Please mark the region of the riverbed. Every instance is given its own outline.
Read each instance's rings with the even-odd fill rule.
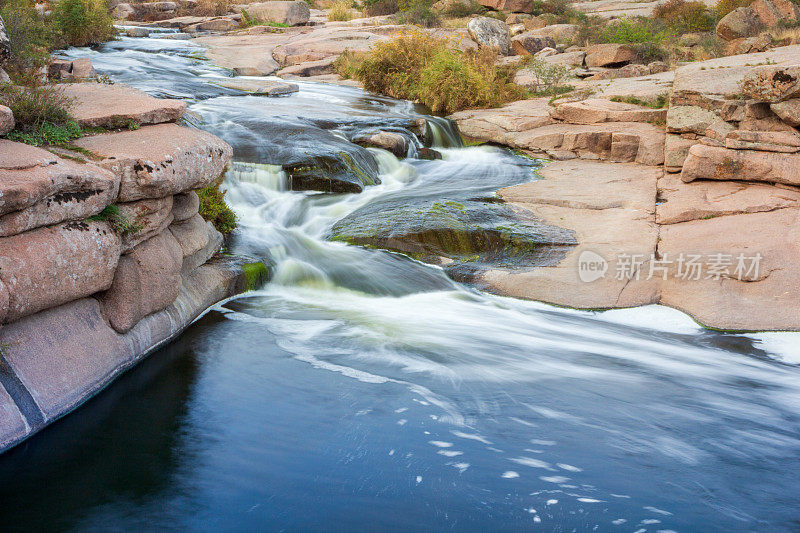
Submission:
[[[181,337],[76,412],[0,458],[0,524],[12,530],[259,530],[650,531],[793,531],[800,527],[800,369],[800,337],[789,333],[734,334],[705,330],[678,311],[658,306],[602,312],[579,311],[490,295],[457,280],[445,270],[400,254],[331,241],[331,228],[345,217],[365,208],[446,197],[491,198],[495,189],[535,179],[538,163],[496,147],[465,147],[441,119],[429,118],[440,160],[401,159],[379,149],[368,149],[381,181],[356,195],[294,190],[282,166],[294,130],[319,142],[345,143],[354,130],[399,126],[424,116],[412,103],[370,95],[356,88],[300,81],[298,93],[278,98],[247,96],[214,84],[229,74],[202,59],[202,49],[188,41],[123,38],[96,51],[70,50],[67,55],[90,56],[98,72],[156,95],[189,100],[190,122],[227,140],[234,148],[234,163],[223,184],[241,225],[230,242],[231,251],[262,259],[272,266],[272,280],[261,289],[216,306]]]

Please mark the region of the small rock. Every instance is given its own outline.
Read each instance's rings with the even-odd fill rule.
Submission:
[[[393,153],[396,157],[401,158],[406,157],[409,145],[407,139],[399,133],[382,131],[364,138],[354,139],[354,143],[381,148]]]
[[[513,13],[506,18],[506,24],[510,26],[516,24],[524,24],[525,20],[529,20],[533,17],[531,14],[523,13]]]
[[[126,36],[134,38],[145,38],[150,36],[152,29],[147,27],[140,26],[137,26],[126,29]]]
[[[77,80],[84,80],[98,77],[89,58],[79,58],[72,61],[71,72],[71,78]]]
[[[668,65],[662,61],[655,61],[648,64],[647,66],[651,74],[656,74],[669,71]]]
[[[559,51],[557,49],[550,47],[546,47],[535,53],[534,58],[541,59],[554,56],[559,54]],[[552,64],[554,63],[549,63]]]

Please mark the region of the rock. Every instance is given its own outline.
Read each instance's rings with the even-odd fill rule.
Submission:
[[[670,106],[667,112],[666,119],[666,123],[667,131],[681,133],[692,132],[701,135],[703,135],[709,126],[721,120],[715,113],[697,106]]]
[[[555,24],[553,25],[549,25],[538,28],[529,28],[534,30],[537,35],[552,37],[557,43],[568,43],[572,41],[577,33],[578,29],[577,25],[573,24]]]
[[[554,56],[559,54],[558,50],[554,48],[549,47],[545,47],[539,51],[534,54],[535,59],[542,59]],[[549,63],[552,64],[554,63]]]
[[[273,35],[224,35],[218,36],[201,37],[195,40],[202,45],[208,47],[206,54],[210,60],[219,66],[231,69],[237,76],[269,76],[279,69],[280,65],[272,58],[272,48],[277,44]]]
[[[741,38],[749,37],[758,33],[765,27],[752,7],[740,7],[735,9],[723,17],[718,23],[716,29],[717,36],[724,40],[729,41]]]
[[[611,67],[624,65],[636,59],[636,51],[632,46],[624,44],[600,44],[587,47],[586,52],[585,63],[587,67]]]
[[[506,24],[510,26],[516,24],[524,24],[524,22],[533,18],[533,16],[529,13],[512,13],[505,20]]]
[[[431,10],[440,14],[448,14],[457,11],[463,10],[467,11],[472,9],[475,4],[470,0],[440,0],[431,5]]]
[[[579,67],[583,66],[585,56],[585,52],[581,51],[573,51],[543,57],[544,61],[549,64],[569,66],[570,67]]]
[[[784,122],[790,126],[795,127],[800,127],[800,98],[795,98],[776,103],[770,104],[770,109]]]
[[[185,101],[154,98],[143,92],[121,84],[76,83],[64,85],[63,91],[66,96],[75,102],[70,111],[72,117],[83,126],[96,127],[103,127],[111,129],[126,128],[132,123],[139,125],[178,121],[184,114],[187,108]]]
[[[215,82],[215,84],[220,86],[253,94],[259,96],[280,96],[300,91],[298,84],[269,80],[246,80],[235,78]]]
[[[0,17],[0,66],[10,57],[11,53],[11,45],[9,37],[8,37],[2,17]]]
[[[126,254],[139,244],[164,231],[173,221],[172,211],[173,205],[173,196],[168,196],[161,198],[140,200],[133,202],[116,204],[123,218],[135,226],[133,230],[122,235],[122,253]]]
[[[208,31],[225,32],[233,30],[239,27],[238,23],[230,18],[221,17],[191,25],[184,27],[182,30],[188,33],[194,33],[200,31]]]
[[[545,20],[538,16],[534,16],[529,18],[523,19],[522,23],[525,25],[526,30],[531,31],[529,30],[534,30],[541,29],[547,26]]]
[[[707,146],[703,144],[696,144],[690,148],[689,153],[680,176],[686,183],[697,179],[750,181],[776,183],[791,185],[800,185],[800,154],[782,154],[752,150],[734,150],[718,147]]]
[[[8,74],[1,67],[0,70],[0,83],[7,83],[11,81],[11,80]]]
[[[531,32],[527,32],[511,38],[511,45],[513,52],[517,55],[533,55],[541,51],[546,48],[555,49],[556,44],[553,38],[548,36],[540,36],[536,35]]]
[[[725,147],[729,149],[744,150],[754,150],[784,153],[794,153],[800,151],[800,133],[795,131],[779,132],[749,131],[745,130],[736,130],[727,134],[725,138]]]
[[[520,23],[521,24],[509,25],[509,31],[511,36],[513,37],[522,34],[527,31],[526,30],[525,25]]]
[[[188,191],[188,192],[176,194],[173,198],[173,203],[172,214],[174,222],[182,222],[191,218],[198,213],[200,203],[198,194],[194,191]]]
[[[137,38],[145,38],[149,37],[153,30],[151,28],[140,26],[134,26],[136,27],[126,28],[125,33],[128,37]],[[118,9],[121,6],[117,6]],[[122,5],[127,5],[126,3]]]
[[[724,143],[725,139],[730,132],[734,131],[735,128],[730,124],[726,122],[719,121],[712,124],[707,128],[705,132],[705,136],[716,140]]]
[[[147,315],[164,309],[174,302],[179,293],[181,285],[181,267],[183,258],[180,245],[169,231],[164,231],[134,247],[128,254],[121,257],[111,286],[101,297],[103,312],[110,324],[117,332],[124,333],[128,331]]]
[[[549,113],[551,109],[547,98],[537,98],[510,103],[496,109],[470,110],[455,113],[450,118],[456,122],[462,135],[468,138],[487,140],[500,144],[509,144],[511,135],[547,125],[553,122]]]
[[[219,251],[223,241],[222,235],[215,229],[211,223],[206,221],[198,214],[182,222],[173,223],[169,229],[180,245],[182,252],[182,263],[181,270],[184,275],[188,275],[198,267],[203,264]]]
[[[401,158],[406,157],[408,153],[409,143],[407,139],[401,134],[393,132],[382,131],[375,134],[359,138],[352,140],[357,144],[381,148],[393,153],[396,157]]]
[[[689,183],[682,182],[678,176],[666,176],[658,182],[660,202],[656,207],[656,222],[660,224],[674,224],[694,220],[706,220],[714,217],[748,213],[772,211],[789,207],[800,207],[800,191],[771,185],[736,182],[699,180]]]
[[[37,229],[13,236],[0,238],[0,279],[9,292],[9,306],[5,321],[10,322],[30,314],[105,290],[110,286],[120,254],[120,240],[107,222],[91,221],[74,221]]]
[[[238,12],[246,11],[251,18],[261,21],[265,21],[272,22],[294,26],[307,23],[310,18],[310,11],[307,3],[298,0],[280,1],[281,0],[247,4],[242,6],[237,6],[233,9]]]
[[[667,109],[651,109],[632,104],[613,102],[603,99],[591,98],[582,101],[565,103],[556,106],[550,113],[553,118],[574,124],[591,124],[605,122],[653,122],[665,120]]]
[[[514,13],[523,13],[528,14],[533,10],[534,4],[534,0],[478,0],[478,3],[484,6],[495,10]]]
[[[374,44],[388,39],[388,37],[377,32],[376,28],[370,28],[370,31],[350,28],[337,28],[325,28],[306,34],[300,33],[296,37],[282,40],[273,47],[272,58],[284,67],[297,64],[324,59],[339,55],[348,49],[356,52],[369,50]],[[394,26],[385,28],[392,36],[400,31],[400,27]],[[263,48],[258,52],[263,54]]]
[[[27,420],[20,411],[17,405],[2,385],[0,385],[0,450],[4,450],[25,437],[29,430],[29,424]],[[2,322],[2,317],[0,314],[0,322]]]
[[[5,140],[0,140],[0,236],[9,236],[42,226],[73,220],[80,220],[100,212],[117,196],[119,181],[113,174],[92,164],[83,164],[59,158],[42,149]]]
[[[672,134],[667,134],[665,141],[665,159],[664,164],[666,172],[680,172],[689,150],[697,141],[693,139],[686,139],[678,135]]]
[[[103,134],[79,139],[74,144],[93,152],[104,158],[100,165],[111,170],[121,179],[119,198],[123,203],[146,198],[158,198],[192,189],[202,188],[212,183],[219,177],[231,158],[232,150],[228,144],[213,135],[199,130],[181,127],[173,124],[159,124],[137,130]]]
[[[136,12],[132,5],[128,3],[121,3],[114,7],[111,13],[112,17],[117,20],[128,20],[134,17]]]
[[[800,97],[800,65],[783,66],[779,65],[771,65],[753,69],[744,76],[741,86],[742,93],[746,96],[761,102],[776,103],[793,98]]]
[[[336,56],[332,56],[327,58],[319,60],[306,62],[284,68],[274,74],[277,76],[282,77],[305,77],[316,76],[335,73],[335,66]]]
[[[669,66],[665,62],[661,61],[653,61],[647,65],[650,74],[656,74],[669,71]]]
[[[97,76],[96,72],[89,58],[80,58],[72,60],[71,75],[72,79],[77,80],[86,80],[92,78],[96,78]]]
[[[11,109],[5,106],[0,105],[0,137],[5,135],[14,129],[15,123],[14,117]]]
[[[502,55],[511,55],[511,50],[510,33],[507,25],[501,21],[492,18],[476,16],[471,19],[467,25],[468,32],[474,41],[482,48],[497,48]]]
[[[768,27],[772,27],[782,23],[788,25],[800,20],[800,6],[794,3],[790,0],[756,0],[749,5],[764,26]]]
[[[742,38],[729,41],[726,45],[726,51],[727,55],[734,55],[754,53],[764,52],[772,46],[772,39],[769,33],[766,32],[754,37]]]

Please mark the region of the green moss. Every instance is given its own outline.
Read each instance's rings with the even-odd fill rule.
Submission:
[[[236,215],[225,201],[224,196],[226,191],[220,188],[220,184],[216,183],[197,191],[200,201],[199,214],[206,220],[211,222],[220,233],[226,235],[232,232],[237,226],[238,219]]]
[[[269,269],[266,264],[260,261],[242,265],[242,269],[244,280],[244,284],[243,291],[250,291],[259,289],[267,283],[269,279]]]

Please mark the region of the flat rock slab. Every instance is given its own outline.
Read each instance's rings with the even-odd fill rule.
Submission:
[[[392,35],[401,33],[402,27],[390,26],[387,31],[382,31],[380,27],[359,29],[347,28],[323,28],[306,34],[302,33],[290,37],[274,48],[272,54],[274,59],[283,67],[324,59],[339,55],[346,50],[357,52],[368,50],[377,43],[386,40]]]
[[[237,78],[233,78],[217,82],[215,84],[223,87],[249,93],[258,96],[280,96],[290,94],[299,91],[299,86],[294,83],[283,82],[271,80],[249,80]]]
[[[74,119],[83,126],[114,128],[127,127],[130,122],[142,125],[178,121],[186,111],[186,103],[179,100],[155,98],[139,90],[121,84],[77,83],[64,85],[64,94],[75,102],[70,111]]]
[[[83,164],[59,158],[44,150],[13,142],[0,140],[0,154],[7,150],[9,157],[0,156],[0,237],[13,235],[42,226],[73,220],[80,220],[100,212],[116,198],[119,186],[119,179],[109,171],[91,164]]]
[[[482,275],[481,280],[490,291],[514,297],[537,300],[576,308],[603,308],[626,307],[655,303],[658,299],[658,283],[652,280],[616,279],[615,264],[618,257],[637,254],[648,257],[655,252],[659,228],[654,224],[656,183],[663,170],[632,164],[616,164],[603,162],[574,160],[548,163],[539,173],[544,179],[499,190],[498,195],[505,201],[530,212],[536,219],[575,231],[578,244],[556,265],[525,270],[491,270]],[[579,262],[584,254],[607,261],[608,269],[603,277],[592,281],[582,281],[579,272]]]
[[[660,122],[666,121],[667,109],[653,109],[623,102],[613,102],[609,100],[598,98],[591,98],[581,101],[558,104],[549,112],[553,118],[573,124],[589,124],[605,122]]]
[[[577,89],[591,89],[596,97],[610,98],[614,96],[629,97],[635,97],[645,101],[653,101],[660,96],[668,96],[672,87],[676,71],[669,71],[640,77],[618,78],[607,80],[587,80],[571,82]]]
[[[660,202],[656,209],[656,221],[660,224],[672,224],[694,220],[702,220],[727,215],[774,211],[779,209],[800,207],[800,189],[762,184],[726,181],[721,182],[701,180],[689,183],[682,182],[677,175],[666,174],[658,183]]]
[[[460,132],[466,137],[506,144],[509,133],[522,132],[550,124],[554,122],[550,115],[551,108],[548,98],[537,98],[514,102],[495,109],[471,110],[457,112],[449,117],[458,124]]]
[[[272,50],[287,38],[282,34],[267,33],[259,35],[220,35],[195,38],[195,42],[207,47],[206,55],[215,64],[221,67],[230,69],[236,74],[242,76],[270,76],[281,67],[272,57]],[[294,34],[299,30],[291,30]]]
[[[663,226],[658,251],[668,259],[675,260],[683,253],[698,255],[705,268],[698,279],[682,277],[676,272],[677,264],[672,265],[666,280],[662,282],[661,295],[662,303],[686,312],[706,326],[727,330],[795,330],[800,328],[800,302],[795,291],[800,284],[800,270],[794,267],[800,260],[800,251],[796,244],[796,236],[800,228],[800,209],[789,208],[768,212],[727,216]],[[721,275],[709,277],[708,266],[720,253],[727,263]],[[736,272],[740,253],[744,259],[744,269],[750,269],[756,262],[752,258],[760,255],[757,269],[740,279]]]
[[[214,182],[221,174],[232,157],[232,148],[225,142],[211,134],[195,129],[182,127],[172,124],[160,124],[136,130],[105,134],[80,139],[74,143],[104,158],[99,164],[115,173],[120,179],[119,201],[128,202],[146,198],[159,198],[188,190],[202,188]]]
[[[108,222],[92,221],[79,221],[45,227],[9,237],[0,238],[0,279],[8,291],[9,297],[6,323],[34,313],[105,290],[110,287],[121,251],[121,243]]]
[[[780,153],[755,150],[735,150],[702,144],[695,144],[690,148],[681,173],[681,177],[684,182],[690,182],[698,179],[715,180],[739,180],[796,185],[800,186],[800,153]]]

